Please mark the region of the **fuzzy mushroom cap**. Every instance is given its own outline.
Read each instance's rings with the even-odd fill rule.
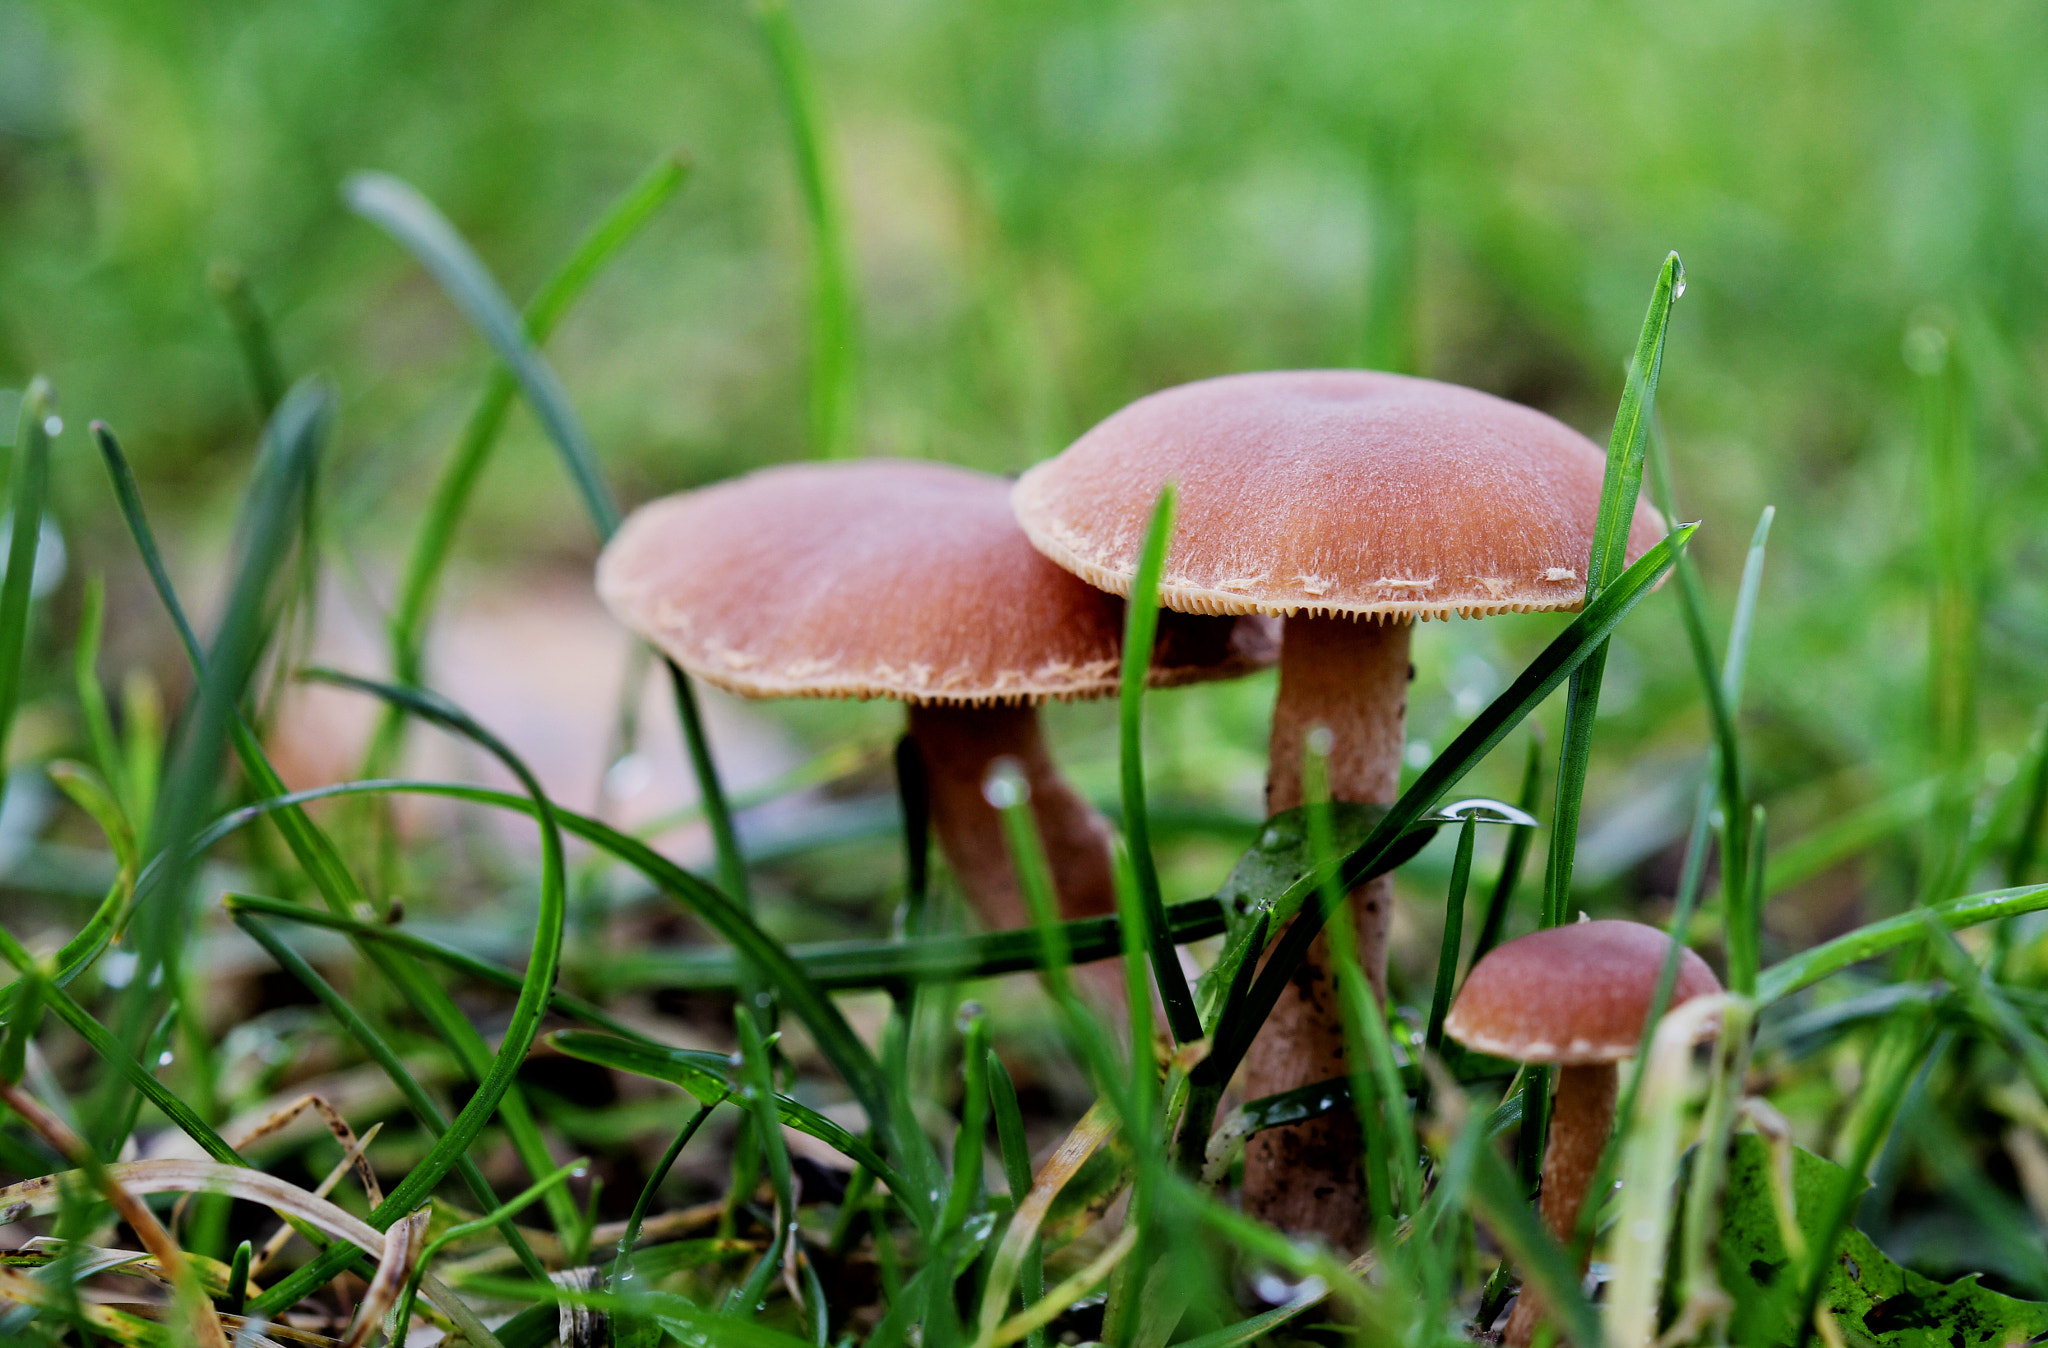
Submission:
[[[1116,691],[1124,605],[1053,565],[1031,547],[1009,511],[1007,480],[955,467],[897,459],[780,466],[650,503],[628,517],[597,563],[597,592],[614,615],[699,678],[750,697],[888,698],[935,704],[1023,703],[1102,696]],[[1235,676],[1273,662],[1279,645],[1274,625],[1163,614],[1151,681],[1156,686]]]
[[[1474,1050],[1522,1062],[1573,1065],[1611,1062],[1634,1056],[1671,940],[1662,930],[1632,921],[1582,921],[1534,932],[1496,947],[1471,970],[1445,1021],[1445,1032]],[[1670,1006],[1722,991],[1721,984],[1704,961],[1687,948],[1681,952]]]
[[[1154,503],[1164,482],[1178,482],[1175,535],[1163,576],[1162,604],[1191,613],[1431,618],[1579,608],[1607,456],[1581,434],[1540,412],[1465,388],[1424,379],[1361,371],[1295,371],[1233,375],[1167,389],[1127,406],[1021,477],[1011,497],[1020,522],[1038,550],[1098,588],[1128,594]],[[1644,503],[1632,522],[1627,554],[1632,561],[1667,533],[1660,515]]]

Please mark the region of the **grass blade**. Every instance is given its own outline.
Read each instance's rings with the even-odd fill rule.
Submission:
[[[825,140],[824,118],[816,93],[808,57],[786,0],[756,0],[754,11],[763,36],[788,125],[801,190],[812,233],[813,259],[810,391],[811,435],[815,454],[825,459],[858,455],[859,369],[858,318],[839,194]]]
[[[1490,896],[1483,924],[1474,944],[1471,962],[1474,966],[1501,941],[1510,907],[1536,833],[1535,829],[1514,829],[1509,832],[1495,886]],[[1542,736],[1532,733],[1517,804],[1524,813],[1533,815],[1540,805],[1542,773]]]
[[[1757,1001],[1763,1007],[1858,963],[1914,943],[1925,934],[1917,910],[1874,922],[1779,962],[1762,971],[1757,980]],[[1953,930],[2048,908],[2048,883],[1979,893],[1928,906],[1927,913],[1947,928]]]
[[[382,173],[359,173],[346,180],[343,197],[352,210],[381,227],[416,257],[481,333],[517,381],[537,417],[556,446],[601,537],[609,537],[621,519],[619,509],[598,468],[592,448],[560,382],[531,343],[518,316],[480,260],[453,227],[422,194],[398,178]]]
[[[22,397],[10,506],[11,519],[4,580],[0,580],[0,767],[7,763],[6,751],[20,700],[24,659],[28,643],[33,579],[49,479],[50,422],[53,417],[51,388],[40,376],[32,381]]]
[[[275,412],[286,392],[287,382],[270,325],[244,269],[232,262],[218,259],[207,270],[208,289],[225,316],[240,353],[259,417],[267,421]]]
[[[1151,937],[1150,961],[1168,1023],[1177,1043],[1189,1043],[1203,1038],[1202,1024],[1170,934],[1151,842],[1149,817],[1146,809],[1142,733],[1143,700],[1158,623],[1158,587],[1172,533],[1174,490],[1170,483],[1161,491],[1152,516],[1126,608],[1126,622],[1119,693],[1120,758],[1124,831],[1129,841],[1129,856]]]
[[[1624,567],[1629,531],[1635,515],[1672,303],[1684,290],[1684,270],[1677,253],[1671,253],[1660,270],[1628,376],[1610,440],[1606,474],[1587,568],[1586,595],[1589,604]],[[1574,676],[1567,697],[1546,878],[1542,925],[1552,926],[1563,920],[1569,897],[1583,790],[1590,758],[1593,728],[1606,653],[1604,647],[1591,652]]]

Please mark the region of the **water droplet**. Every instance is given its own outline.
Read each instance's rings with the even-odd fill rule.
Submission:
[[[158,1062],[159,1067],[169,1066],[174,1060],[175,1056],[173,1052],[169,1050],[165,1050],[159,1055]]]
[[[1687,279],[1682,260],[1677,260],[1672,295],[1673,299],[1681,298],[1685,294]]]
[[[1008,755],[995,759],[989,766],[983,785],[983,796],[991,806],[1003,811],[1026,802],[1030,799],[1030,789],[1020,762],[1014,757]]]
[[[1325,1096],[1319,1099],[1318,1104],[1318,1109],[1322,1111],[1330,1111],[1334,1106],[1335,1102],[1332,1097]]]
[[[1306,739],[1308,751],[1320,757],[1329,757],[1334,749],[1334,735],[1328,726],[1319,725],[1310,731]]]
[[[766,991],[756,992],[753,999],[756,1006],[763,1009],[769,1008],[772,1004],[772,995]]]
[[[1273,851],[1282,849],[1288,843],[1288,835],[1278,828],[1267,828],[1259,839],[1259,846],[1262,850]]]
[[[48,436],[54,438],[60,435],[65,427],[61,416],[54,414],[47,416],[43,424],[43,429]]]
[[[116,950],[108,953],[102,961],[100,971],[103,984],[110,989],[125,988],[132,980],[139,961],[138,955],[131,951]]]
[[[589,1173],[589,1168],[585,1165],[579,1165],[570,1171],[570,1178],[581,1179],[587,1177]]]
[[[974,1022],[985,1014],[983,1006],[977,1001],[970,1000],[961,1004],[956,1017],[955,1027],[958,1032],[965,1034]]]
[[[729,1055],[728,1060],[729,1064],[735,1067],[743,1066],[745,1061],[743,1053],[736,1051]]]

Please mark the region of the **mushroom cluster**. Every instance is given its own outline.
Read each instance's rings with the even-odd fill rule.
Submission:
[[[1006,755],[1021,762],[1067,918],[1114,911],[1106,824],[1052,768],[1037,727],[1038,702],[1108,695],[1118,682],[1122,617],[1154,506],[1166,484],[1177,485],[1177,512],[1158,597],[1163,609],[1150,681],[1169,684],[1232,676],[1277,660],[1281,670],[1269,744],[1268,814],[1300,805],[1304,742],[1320,726],[1331,731],[1330,790],[1338,801],[1390,804],[1399,790],[1413,621],[1580,607],[1607,458],[1597,446],[1550,416],[1474,391],[1423,379],[1358,371],[1294,371],[1228,376],[1164,390],[1122,409],[1014,483],[955,468],[893,460],[776,468],[648,504],[627,521],[599,563],[599,592],[615,614],[697,677],[751,697],[889,697],[909,703],[910,732],[928,771],[933,823],[944,855],[985,921],[1006,927],[1026,920],[997,817],[980,791],[989,763]],[[1246,1151],[1244,1208],[1279,1227],[1356,1248],[1367,1221],[1356,1120],[1336,1114],[1257,1134]],[[1328,950],[1319,938],[1245,1060],[1245,1090],[1257,1097],[1348,1074]],[[1381,876],[1349,896],[1361,963],[1383,999],[1392,887]],[[1632,518],[1627,553],[1632,561],[1666,532],[1647,504]]]
[[[877,459],[842,463],[780,466],[648,503],[625,522],[598,562],[597,591],[614,615],[697,678],[752,698],[887,698],[908,703],[909,732],[926,772],[933,830],[946,860],[983,921],[1002,928],[1028,922],[996,813],[981,794],[988,767],[999,757],[1015,758],[1024,772],[1065,918],[1114,912],[1109,826],[1057,772],[1042,740],[1036,706],[1046,701],[1097,698],[1115,692],[1121,663],[1122,601],[1077,580],[1032,549],[1010,512],[1006,480],[949,465]],[[1174,615],[1160,625],[1149,682],[1157,686],[1231,677],[1273,663],[1277,641],[1270,623]]]

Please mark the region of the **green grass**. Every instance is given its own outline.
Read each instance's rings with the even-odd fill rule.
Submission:
[[[1354,13],[1341,7],[865,12],[831,2],[575,18],[453,5],[412,18],[382,7],[222,16],[204,41],[138,6],[0,24],[0,46],[39,57],[0,100],[0,383],[25,389],[6,471],[14,528],[0,589],[0,752],[33,822],[0,892],[0,1077],[79,1129],[103,1177],[129,1147],[182,1145],[308,1186],[334,1164],[332,1140],[239,1132],[317,1076],[363,1132],[388,1197],[333,1196],[381,1231],[431,1202],[422,1265],[498,1327],[476,1342],[539,1348],[568,1304],[607,1317],[615,1343],[1238,1345],[1466,1341],[1520,1280],[1541,1288],[1576,1343],[1786,1341],[1837,1331],[1852,1345],[2006,1341],[2048,1330],[2048,721],[2042,286],[2033,79],[2048,49],[2020,6],[1756,15]],[[872,708],[733,708],[669,674],[707,845],[686,854],[543,781],[514,734],[456,706],[433,642],[465,596],[586,570],[626,503],[772,461],[883,451],[1016,470],[1143,391],[1224,370],[1367,362],[1476,383],[1610,436],[1609,471],[1584,614],[1422,628],[1401,799],[1256,817],[1270,677],[1200,690],[1142,688],[1173,501],[1162,498],[1129,609],[1121,698],[1046,715],[1063,759],[1118,823],[1120,914],[1059,924],[1025,802],[1001,796],[1037,922],[1018,932],[970,931],[930,843],[913,753],[884,781]],[[1605,1165],[1625,1185],[1578,1233],[1614,1279],[1590,1300],[1533,1213],[1546,1081],[1439,1039],[1460,973],[1500,940],[1583,910],[1663,923],[1709,955],[1731,989],[1718,1047],[1696,1059],[1645,1034]],[[1225,1094],[1250,1040],[1347,884],[1398,867],[1392,1007],[1337,961],[1353,1074],[1260,1101]],[[1251,1131],[1345,1108],[1361,1118],[1375,1234],[1364,1253],[1305,1246],[1236,1210],[1232,1155]],[[326,1314],[378,1261],[343,1243],[247,1268],[275,1218],[219,1197],[166,1220],[227,1312]],[[185,1318],[87,1317],[76,1262],[0,1251],[0,1336],[38,1342],[181,1342]],[[357,779],[291,791],[271,727],[306,674],[370,699],[380,723]],[[337,593],[384,633],[386,667],[335,674],[301,668]],[[497,763],[517,787],[400,775],[422,721]],[[66,1143],[27,1112],[0,1112],[0,1187],[56,1171]],[[130,1246],[95,1189],[75,1185],[30,1230]],[[726,726],[769,722],[808,763],[758,789]],[[1545,830],[1438,829],[1458,785],[1540,814]],[[898,821],[758,842],[749,821],[808,816],[825,799]],[[1136,1012],[1126,1028],[1086,1004],[1074,965],[1117,959]],[[1620,550],[1643,476],[1676,534],[1631,567]],[[71,544],[74,574],[49,595],[30,586],[42,518]],[[54,418],[57,392],[90,430],[112,491]],[[607,760],[666,734],[624,711]],[[452,811],[400,826],[410,797]]]

